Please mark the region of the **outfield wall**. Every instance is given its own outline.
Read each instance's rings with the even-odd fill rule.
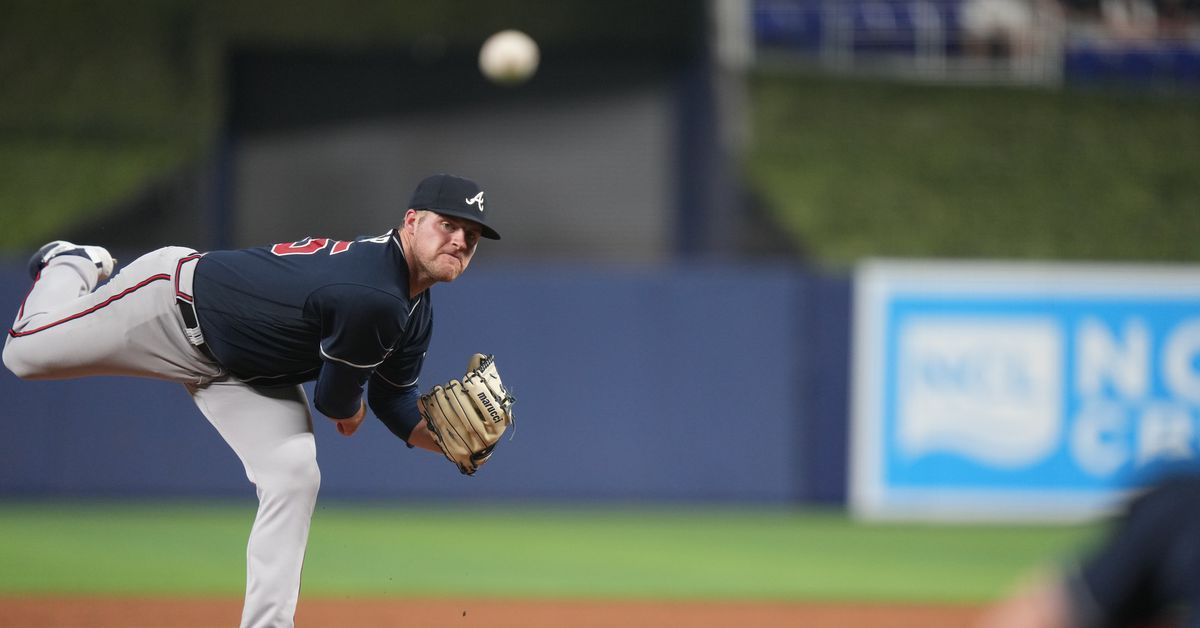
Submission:
[[[733,501],[776,502],[843,500],[846,470],[846,407],[850,280],[806,272],[792,266],[714,264],[667,268],[479,266],[455,283],[434,288],[435,331],[422,386],[460,375],[467,357],[475,351],[494,353],[518,400],[516,429],[482,473],[462,478],[445,460],[407,448],[372,420],[353,438],[345,439],[317,416],[315,428],[325,497]],[[0,375],[0,415],[6,426],[0,444],[0,494],[12,496],[74,496],[253,495],[237,459],[199,413],[180,385],[123,378],[94,378],[62,382],[21,382],[5,370]],[[29,284],[23,270],[12,263],[0,270],[0,309],[14,313]]]

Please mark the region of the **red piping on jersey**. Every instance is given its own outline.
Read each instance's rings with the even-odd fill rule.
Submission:
[[[12,338],[21,337],[30,335],[88,315],[106,307],[116,301],[156,281],[172,279],[169,274],[154,275],[90,308],[58,320],[33,329],[25,330],[18,332],[10,329],[8,333]]]

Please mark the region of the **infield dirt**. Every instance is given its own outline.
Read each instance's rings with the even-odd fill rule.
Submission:
[[[845,603],[590,601],[370,599],[349,598],[301,600],[296,625],[308,628],[373,628],[396,627],[442,628],[657,628],[667,626],[687,626],[691,628],[747,628],[759,626],[801,626],[808,628],[957,628],[969,626],[981,608],[968,605],[865,604]],[[226,628],[237,625],[242,601],[236,599],[172,598],[0,597],[0,628]]]

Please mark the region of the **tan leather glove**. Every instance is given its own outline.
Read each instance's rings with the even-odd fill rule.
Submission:
[[[475,354],[469,362],[467,372],[461,380],[452,380],[443,386],[435,386],[418,400],[418,408],[428,427],[447,459],[456,464],[463,474],[472,475],[489,459],[499,439],[514,421],[512,411],[515,400],[502,383],[492,355]]]

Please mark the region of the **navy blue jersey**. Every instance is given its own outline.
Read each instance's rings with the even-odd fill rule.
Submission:
[[[1132,502],[1112,527],[1108,536],[1067,580],[1079,626],[1126,626],[1173,625],[1200,626],[1200,473],[1193,471],[1165,477]]]
[[[408,268],[395,232],[382,236],[342,242],[319,237],[261,248],[209,252],[197,263],[193,288],[196,308],[204,338],[216,358],[232,375],[257,386],[291,385],[316,379],[314,404],[321,413],[336,418],[347,418],[358,411],[364,384],[370,379],[371,409],[399,436],[405,438],[419,419],[416,410],[416,382],[432,332],[432,311],[428,290],[414,297],[409,297]]]

